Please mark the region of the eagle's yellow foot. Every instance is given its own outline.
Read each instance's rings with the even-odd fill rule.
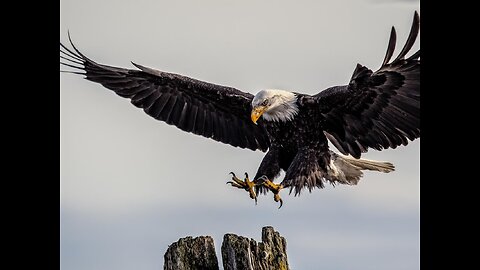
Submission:
[[[274,201],[276,202],[280,202],[279,210],[281,208],[283,204],[283,200],[281,198],[279,194],[280,190],[283,189],[283,185],[279,184],[276,184],[269,180],[267,177],[263,176],[256,181],[258,181],[257,185],[262,185],[270,190],[274,195]]]
[[[255,204],[257,204],[257,196],[254,189],[255,185],[254,181],[250,181],[247,173],[245,173],[245,178],[246,179],[242,180],[236,177],[236,175],[232,172],[230,172],[233,181],[228,181],[227,184],[231,184],[234,188],[235,187],[246,190],[248,193],[249,191],[250,198],[255,200]]]

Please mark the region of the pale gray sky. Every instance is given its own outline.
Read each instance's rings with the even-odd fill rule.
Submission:
[[[372,159],[387,160],[396,164],[396,171],[389,174],[367,172],[357,186],[330,186],[294,197],[283,191],[284,206],[280,211],[270,195],[260,196],[257,207],[246,192],[225,185],[231,170],[242,176],[245,171],[254,175],[264,154],[236,148],[184,132],[152,118],[112,92],[77,75],[60,74],[61,120],[61,270],[132,269],[162,269],[164,253],[169,244],[185,236],[212,235],[219,252],[223,234],[232,232],[259,240],[262,226],[271,225],[286,238],[291,269],[356,270],[379,269],[402,270],[419,269],[419,140],[394,150],[370,151],[364,157]],[[91,59],[104,64],[133,68],[130,61],[161,70],[173,72],[255,93],[263,88],[278,88],[313,94],[330,86],[348,83],[356,64],[360,63],[376,70],[381,63],[385,53],[391,26],[397,29],[397,48],[403,46],[411,26],[414,9],[419,11],[419,1],[365,0],[293,1],[215,0],[191,1],[125,0],[107,1],[87,0],[81,1],[61,0],[60,41],[66,42],[68,29],[77,47]],[[418,41],[413,50],[419,49]]]

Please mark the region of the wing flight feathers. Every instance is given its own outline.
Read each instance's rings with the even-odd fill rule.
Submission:
[[[139,70],[134,70],[102,65],[91,60],[79,51],[73,43],[69,33],[68,38],[73,50],[60,43],[60,63],[64,66],[74,69],[66,72],[84,75],[87,80],[99,83],[122,97],[130,99],[132,104],[142,109],[149,115],[156,119],[177,127],[182,130],[209,138],[237,147],[266,151],[270,144],[267,134],[263,127],[253,124],[250,118],[252,95],[230,87],[212,84],[176,74],[159,71],[133,63]]]

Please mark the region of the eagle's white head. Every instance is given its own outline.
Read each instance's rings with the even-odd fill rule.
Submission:
[[[252,102],[252,108],[251,117],[252,121],[256,124],[257,120],[262,116],[267,121],[282,121],[284,122],[292,120],[295,116],[298,113],[299,109],[296,102],[297,98],[295,94],[287,91],[274,89],[269,89],[265,90],[262,90],[256,94]]]

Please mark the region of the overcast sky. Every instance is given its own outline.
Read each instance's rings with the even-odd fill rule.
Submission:
[[[271,225],[287,239],[287,250],[291,269],[356,270],[379,269],[402,270],[419,269],[419,171],[420,139],[394,150],[370,151],[363,157],[394,162],[397,171],[389,174],[367,172],[357,186],[331,186],[295,197],[283,191],[284,206],[280,211],[270,195],[260,197],[256,206],[246,192],[226,186],[229,171],[254,175],[265,153],[236,148],[185,132],[154,119],[110,91],[77,75],[60,74],[61,116],[61,270],[90,270],[163,269],[163,255],[169,244],[185,236],[212,235],[218,252],[224,234],[231,232],[259,240],[262,226]],[[172,72],[254,93],[266,88],[277,88],[312,94],[331,86],[348,83],[356,64],[360,63],[376,71],[384,57],[391,26],[397,29],[397,50],[403,46],[411,26],[414,10],[419,10],[419,1],[369,0],[289,1],[220,0],[186,1],[130,0],[87,0],[81,1],[61,0],[60,41],[66,42],[68,29],[77,47],[86,55],[99,63],[132,68],[130,61],[161,70]],[[420,48],[418,41],[412,50]]]

